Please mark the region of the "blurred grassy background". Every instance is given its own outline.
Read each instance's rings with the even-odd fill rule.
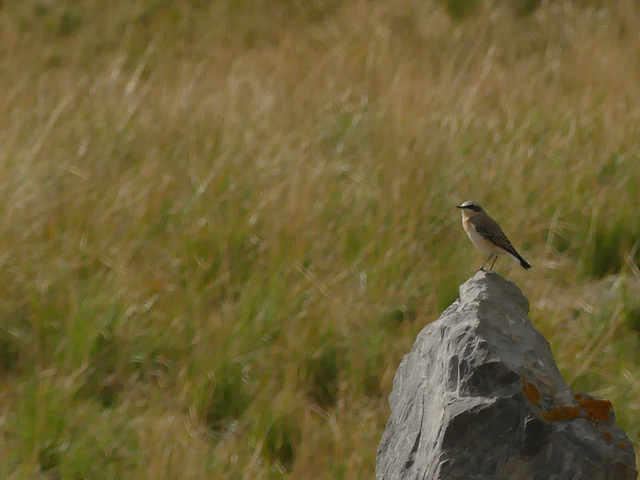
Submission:
[[[549,340],[562,371],[573,387],[612,399],[619,421],[637,447],[640,441],[639,248],[640,7],[632,0],[519,1],[425,0],[138,0],[126,2],[6,0],[0,6],[0,387],[0,477],[7,479],[276,479],[372,479],[377,446],[389,414],[387,399],[395,370],[419,331],[457,297],[457,289],[485,259],[469,245],[454,205],[469,198],[481,201],[534,266],[529,273],[503,259],[496,269],[517,283],[531,300],[531,318]]]

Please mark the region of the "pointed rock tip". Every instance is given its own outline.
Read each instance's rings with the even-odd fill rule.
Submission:
[[[461,303],[463,304],[485,300],[488,301],[496,301],[502,303],[509,302],[513,303],[526,315],[529,310],[529,302],[520,289],[515,283],[502,277],[495,272],[478,270],[473,276],[460,286],[459,290]]]

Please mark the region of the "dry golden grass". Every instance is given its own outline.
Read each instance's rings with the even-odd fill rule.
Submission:
[[[500,260],[497,270],[517,283],[532,301],[531,317],[551,343],[561,369],[575,386],[612,399],[620,423],[637,446],[640,441],[637,271],[640,95],[640,14],[633,1],[548,1],[527,15],[507,1],[478,5],[464,18],[453,20],[442,2],[402,0],[225,1],[5,2],[0,12],[0,279],[4,286],[0,308],[0,478],[155,479],[372,478],[377,446],[389,413],[386,400],[397,365],[421,328],[457,297],[457,288],[483,260],[471,252],[453,205],[471,198],[484,203],[535,267],[529,273]]]

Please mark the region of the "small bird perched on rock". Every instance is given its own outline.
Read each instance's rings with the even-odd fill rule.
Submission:
[[[492,270],[498,256],[506,253],[519,263],[526,270],[530,269],[531,265],[525,261],[515,249],[496,221],[490,217],[477,202],[467,201],[456,207],[461,209],[463,226],[472,243],[481,251],[489,256],[479,270],[484,270],[484,267],[493,256],[494,260],[489,270]]]

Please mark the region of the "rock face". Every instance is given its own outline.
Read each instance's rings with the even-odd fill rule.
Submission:
[[[416,479],[420,480],[443,479],[451,480],[494,479],[544,480],[593,479],[627,480],[637,478],[633,446],[624,432],[616,426],[611,402],[584,394],[572,392],[561,377],[548,343],[527,318],[528,301],[514,284],[491,272],[480,272],[460,287],[460,297],[434,322],[421,331],[410,353],[403,359],[395,377],[390,397],[391,415],[377,452],[376,475],[378,480]]]

